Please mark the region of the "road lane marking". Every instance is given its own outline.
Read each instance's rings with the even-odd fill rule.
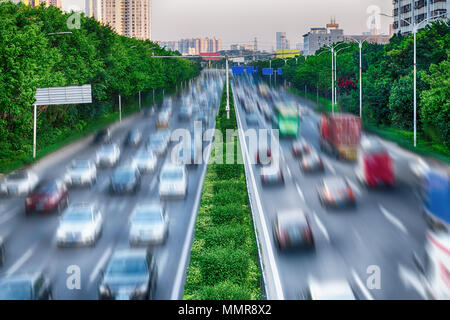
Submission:
[[[349,179],[348,178],[348,182],[352,189],[359,195],[363,194],[362,193],[360,189],[354,182]]]
[[[254,191],[256,202],[257,207],[261,217],[262,232],[267,248],[268,258],[271,270],[272,270],[272,275],[275,286],[276,296],[274,299],[279,300],[284,300],[284,295],[282,287],[278,269],[275,261],[274,252],[265,217],[260,198],[253,170],[253,166],[251,166],[251,162],[246,140],[243,134],[242,124],[239,111],[237,110],[236,114],[237,118],[239,136],[240,136],[241,147],[244,151],[250,173],[250,177]]]
[[[336,174],[336,171],[332,164],[326,159],[324,159],[325,164],[330,171],[334,174]]]
[[[372,296],[363,283],[354,269],[352,269],[351,272],[354,279],[356,283],[359,287],[361,291],[364,295],[367,300],[374,300],[373,296]]]
[[[292,176],[291,171],[289,167],[287,167],[287,169],[288,177],[291,178]]]
[[[36,247],[36,243],[35,245],[28,249],[12,266],[6,271],[6,275],[9,276],[15,273],[19,268],[23,266],[26,262],[33,254]]]
[[[93,284],[91,283],[97,278],[98,274],[103,266],[104,266],[112,251],[112,246],[108,247],[98,262],[94,269],[89,278],[89,284]]]
[[[427,297],[425,289],[422,282],[420,280],[418,276],[414,272],[400,264],[399,263],[398,268],[399,276],[406,288],[410,288],[415,289],[420,296],[424,299],[427,299]]]
[[[0,219],[0,225],[7,222],[11,219],[16,216],[17,212],[18,211],[9,211],[9,212],[3,215]]]
[[[325,227],[314,211],[313,214],[316,223],[319,228],[324,235],[328,243],[329,241],[330,243],[330,238],[328,233]]]
[[[399,219],[398,219],[381,205],[379,205],[379,208],[385,217],[395,226],[399,229],[406,234],[408,234],[408,232],[406,228]]]
[[[296,184],[296,188],[299,195],[303,202],[305,202],[304,194],[303,193],[299,185],[298,184],[297,182]]]

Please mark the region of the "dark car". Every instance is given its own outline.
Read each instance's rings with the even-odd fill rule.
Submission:
[[[300,161],[300,167],[303,172],[307,173],[319,171],[324,171],[324,165],[322,160],[318,153],[314,151],[313,151],[308,154],[304,155],[303,155]]]
[[[356,206],[356,199],[353,191],[347,179],[339,177],[330,177],[322,180],[318,188],[318,193],[319,199],[322,205],[327,207],[331,206],[335,207],[344,206]]]
[[[131,146],[135,147],[138,146],[142,139],[142,135],[140,131],[141,130],[135,129],[129,131],[125,139],[124,144],[126,146]]]
[[[33,212],[51,212],[56,210],[60,213],[68,204],[68,197],[69,193],[66,185],[64,181],[58,180],[45,180],[40,182],[32,192],[25,200],[25,211],[27,215],[31,214]]]
[[[110,143],[112,139],[110,130],[108,129],[100,129],[96,134],[94,138],[94,143],[99,144]]]
[[[314,248],[314,240],[309,222],[307,216],[303,211],[295,209],[293,210],[281,211],[277,213],[273,226],[274,239],[279,249],[282,250],[289,248],[306,247]]]
[[[296,140],[298,141],[293,142],[292,146],[292,150],[295,157],[300,157],[306,154],[309,154],[311,150],[309,144],[305,141],[307,140],[300,138],[302,139]]]
[[[0,300],[52,300],[52,292],[50,280],[42,273],[36,273],[34,274],[27,274],[8,276],[0,279]]]
[[[187,120],[192,116],[193,112],[193,111],[192,107],[188,106],[182,106],[179,113],[179,119],[183,120]]]
[[[152,299],[156,290],[157,282],[157,267],[155,259],[149,250],[132,249],[117,251],[113,254],[102,276],[98,290],[99,299],[106,300],[143,300]]]
[[[111,178],[110,188],[110,192],[116,194],[123,194],[132,192],[135,193],[139,190],[141,181],[141,177],[138,169],[134,166],[130,165],[131,166],[122,166],[116,169],[113,174]]]

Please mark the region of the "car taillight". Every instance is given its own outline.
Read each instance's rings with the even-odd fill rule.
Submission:
[[[52,195],[47,198],[49,200],[47,201],[51,203],[55,203],[57,202],[59,197],[58,198],[58,194],[54,194]]]
[[[306,146],[305,149],[306,153],[308,153],[309,155],[310,150],[309,146]]]
[[[304,228],[303,230],[303,234],[305,238],[310,244],[312,241],[312,234],[310,229],[308,228]]]
[[[271,152],[269,149],[267,152],[267,156],[270,157],[271,157]]]
[[[346,190],[349,196],[352,200],[355,200],[355,196],[351,188],[349,187],[348,186]]]

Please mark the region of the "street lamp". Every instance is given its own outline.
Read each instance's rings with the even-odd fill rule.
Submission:
[[[434,19],[448,14],[446,13],[438,15],[434,16],[433,16],[423,20],[417,24],[416,22],[412,23],[400,17],[400,21],[401,20],[409,25],[413,27],[414,47],[414,147],[418,146],[417,145],[417,57],[416,40],[416,36],[419,25],[432,19]],[[380,14],[381,16],[390,17],[390,18],[394,18],[395,17],[387,14],[381,13]],[[414,16],[412,19],[413,19],[414,22]]]
[[[366,39],[362,39],[360,40],[353,38],[349,38],[353,41],[359,44],[359,67],[360,89],[360,119],[362,119],[362,46],[365,41],[366,43]]]
[[[334,51],[334,72],[336,84],[335,88],[335,92],[334,96],[335,100],[335,104],[337,104],[337,53],[343,50],[350,48],[349,45],[348,47],[344,47]]]
[[[335,69],[334,71],[335,66],[334,59],[335,55],[334,53],[338,46],[344,43],[339,43],[335,45],[325,45],[325,46],[331,53],[331,63],[332,69],[331,67],[332,73],[332,113],[334,114],[335,95],[335,81],[334,77]]]

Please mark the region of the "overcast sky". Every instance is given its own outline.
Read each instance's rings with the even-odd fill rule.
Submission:
[[[324,27],[334,16],[345,34],[360,34],[368,30],[367,22],[377,9],[385,13],[392,14],[392,0],[152,0],[153,15],[152,30],[153,40],[178,40],[182,38],[201,37],[218,37],[222,39],[224,48],[228,49],[230,44],[237,43],[253,43],[254,36],[258,38],[259,48],[270,49],[275,45],[275,32],[285,30],[293,48],[297,42],[303,42],[302,35],[309,31],[310,27]],[[64,10],[74,4],[84,9],[84,0],[62,0]],[[391,20],[387,18],[380,18],[380,32],[388,33]]]

